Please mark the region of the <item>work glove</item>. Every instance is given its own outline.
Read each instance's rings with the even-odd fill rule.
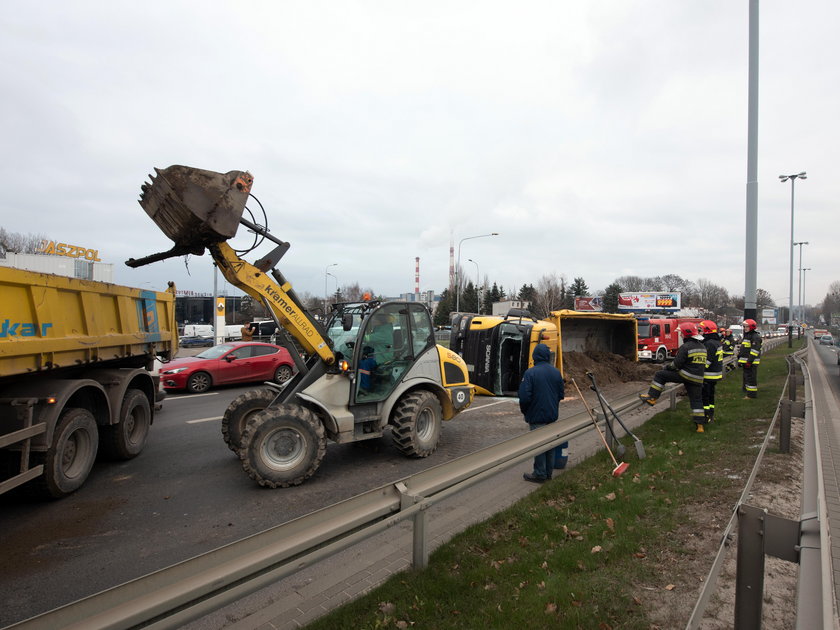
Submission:
[[[670,371],[676,371],[676,368],[674,364],[672,363],[668,363],[664,368],[665,370]]]
[[[751,368],[753,364],[752,362],[748,362],[744,364],[745,369],[746,368]]]

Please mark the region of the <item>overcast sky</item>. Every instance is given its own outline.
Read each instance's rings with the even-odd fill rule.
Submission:
[[[694,281],[704,278],[743,296],[747,160],[748,0],[317,2],[23,2],[0,14],[2,174],[0,223],[5,229],[99,250],[102,261],[114,264],[116,283],[162,288],[171,278],[181,290],[212,291],[213,275],[209,255],[130,269],[122,263],[172,246],[137,203],[141,185],[153,168],[181,164],[217,171],[248,170],[255,176],[253,192],[267,210],[271,232],[292,245],[279,267],[300,293],[334,292],[337,281],[324,275],[327,264],[340,285],[357,282],[387,296],[414,290],[415,257],[420,257],[421,290],[447,287],[450,243],[460,244],[463,272],[474,279],[477,272],[511,290],[551,273],[584,278],[591,290],[603,289],[618,276],[676,274]],[[758,283],[781,305],[788,303],[791,185],[779,183],[778,175],[808,171],[808,180],[795,183],[795,241],[809,241],[803,249],[806,303],[820,302],[831,282],[840,279],[837,251],[840,150],[840,84],[838,80],[840,4],[835,0],[764,1],[760,8],[759,220]],[[461,240],[491,232],[500,236]]]

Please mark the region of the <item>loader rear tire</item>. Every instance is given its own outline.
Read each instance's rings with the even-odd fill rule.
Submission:
[[[148,399],[143,391],[132,387],[126,391],[122,404],[118,424],[102,427],[100,437],[100,447],[103,457],[113,460],[128,460],[138,455],[144,448],[148,438],[152,418],[151,407]]]
[[[300,405],[286,403],[262,411],[250,417],[243,432],[239,454],[245,472],[262,486],[274,488],[298,485],[313,475],[318,469],[326,451],[326,438],[324,428],[315,415],[308,409]]]
[[[266,409],[278,394],[270,389],[263,388],[248,391],[235,398],[228,406],[222,419],[221,431],[224,441],[232,451],[238,453],[242,439],[242,434],[249,419],[254,415]]]
[[[399,401],[395,407],[392,419],[392,435],[396,448],[409,457],[422,458],[428,457],[436,450],[440,438],[442,422],[442,412],[440,402],[433,393],[426,391],[419,391],[407,395]]]

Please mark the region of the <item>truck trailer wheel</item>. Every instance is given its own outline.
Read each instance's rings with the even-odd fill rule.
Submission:
[[[275,391],[268,389],[257,389],[243,393],[231,402],[225,412],[222,421],[222,435],[225,442],[232,451],[237,452],[241,446],[242,434],[248,421],[251,417],[267,408],[277,395]]]
[[[427,391],[410,393],[397,403],[393,414],[392,425],[392,437],[397,448],[405,455],[418,458],[423,458],[429,456],[436,450],[440,437],[442,421],[442,412],[440,403],[435,395]]]
[[[88,476],[96,458],[99,436],[96,422],[91,412],[86,409],[70,408],[63,411],[55,429],[52,445],[46,453],[44,460],[44,474],[40,480],[42,493],[54,498],[60,498],[73,492],[83,485]]]
[[[152,418],[149,400],[141,390],[132,388],[127,390],[122,403],[118,424],[103,427],[101,433],[102,440],[101,445],[103,455],[108,459],[127,460],[137,456],[144,448],[148,437]]]
[[[242,435],[242,443],[239,453],[244,469],[249,476],[263,486],[274,488],[298,485],[313,475],[319,467],[326,450],[326,440],[324,428],[311,411],[299,405],[291,404],[281,404],[253,415],[248,421]]]

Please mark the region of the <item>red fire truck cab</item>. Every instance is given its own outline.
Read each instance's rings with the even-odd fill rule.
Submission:
[[[701,318],[659,318],[645,317],[638,317],[638,359],[659,362],[663,362],[674,356],[683,341],[678,329],[679,324],[689,322],[700,324]]]

